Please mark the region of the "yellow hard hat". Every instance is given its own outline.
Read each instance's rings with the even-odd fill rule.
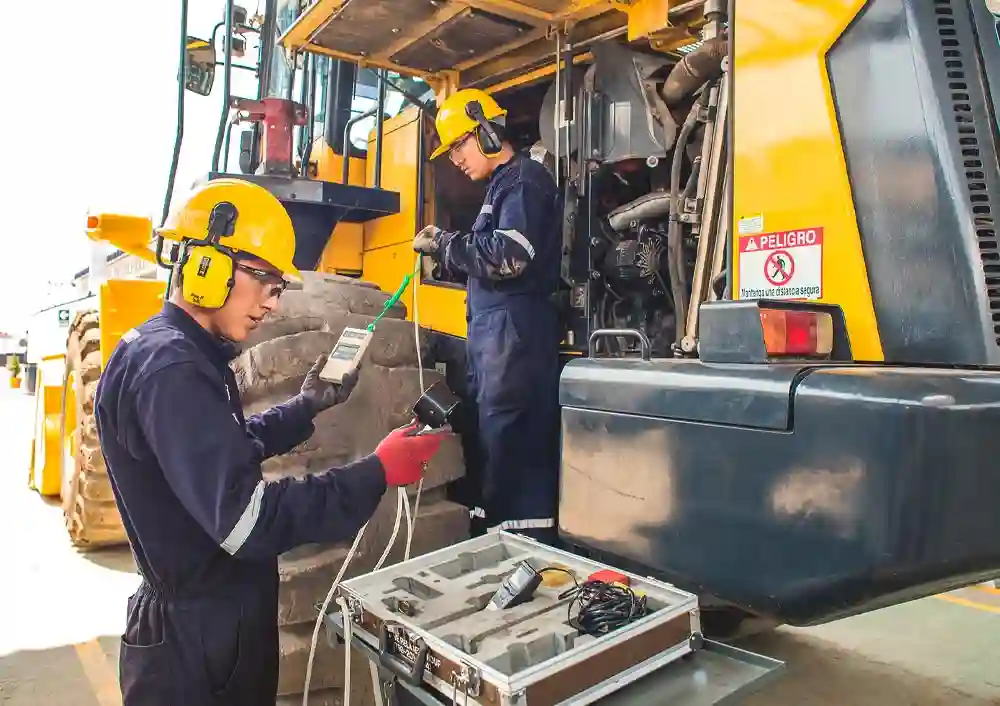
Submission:
[[[230,233],[221,236],[217,244],[226,249],[251,255],[267,262],[280,271],[285,279],[301,281],[301,275],[293,263],[295,251],[295,235],[291,218],[282,203],[265,188],[251,182],[232,178],[223,178],[206,182],[197,187],[182,206],[170,216],[163,229],[170,232],[176,240],[205,240],[209,234],[209,223],[213,212],[219,204],[230,203],[236,212]]]
[[[446,153],[465,136],[474,131],[479,124],[469,111],[469,105],[478,102],[485,120],[490,121],[505,117],[507,114],[489,94],[479,89],[462,89],[445,99],[439,109],[435,119],[435,125],[441,144],[431,155],[432,160]]]

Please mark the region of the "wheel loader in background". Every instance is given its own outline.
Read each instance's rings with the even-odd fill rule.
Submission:
[[[560,533],[572,550],[697,592],[707,632],[733,636],[751,623],[814,625],[1000,576],[1000,531],[997,423],[1000,419],[1000,256],[993,208],[1000,208],[997,116],[1000,98],[998,21],[982,0],[270,0],[259,23],[227,0],[222,43],[181,35],[180,117],[186,88],[207,95],[222,66],[224,103],[209,180],[233,173],[224,161],[233,129],[244,122],[237,176],[268,187],[287,207],[297,231],[297,268],[319,272],[286,298],[283,311],[235,363],[251,411],[286,394],[347,322],[366,321],[413,267],[412,234],[425,224],[468,230],[479,210],[483,185],[470,183],[445,160],[432,161],[434,105],[459,87],[482,87],[508,111],[505,131],[517,147],[547,164],[565,194],[563,285],[555,298],[565,324]],[[464,282],[425,271],[417,291],[424,363],[463,395]],[[303,630],[344,552],[337,548],[284,559],[282,611],[283,695],[300,688]],[[343,416],[379,419],[370,442],[416,398],[409,340],[397,319]],[[463,432],[464,470],[457,448],[435,476],[436,496],[421,512],[455,520],[416,551],[458,540],[465,531],[463,484],[476,485],[475,441]],[[101,288],[100,336],[91,329],[87,351],[105,356],[155,295],[114,280]],[[89,234],[168,266],[170,235],[141,219],[98,215]],[[343,443],[341,421],[265,471],[297,474],[366,450],[367,438]],[[254,101],[230,95],[235,34],[260,33],[259,92]],[[83,386],[74,449],[81,470],[100,454],[86,437],[87,390],[98,370],[82,361],[64,387]],[[315,672],[333,699],[342,674],[321,655]],[[375,122],[366,140],[351,138],[366,118]],[[371,110],[355,109],[367,89]],[[387,116],[390,97],[403,109]]]

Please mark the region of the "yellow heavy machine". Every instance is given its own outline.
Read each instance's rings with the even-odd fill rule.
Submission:
[[[413,266],[412,234],[426,224],[468,230],[479,210],[483,186],[469,182],[446,160],[427,160],[435,145],[434,106],[458,88],[477,87],[493,95],[508,112],[504,131],[517,147],[548,165],[564,194],[563,285],[557,301],[565,324],[560,534],[573,549],[698,592],[708,629],[733,635],[750,616],[768,623],[817,624],[1000,576],[1000,476],[991,465],[1000,454],[1000,259],[993,206],[1000,208],[997,113],[1000,106],[998,21],[983,0],[316,0],[269,0],[257,21],[227,0],[221,62],[218,41],[182,36],[181,116],[185,89],[207,95],[221,65],[225,98],[210,180],[227,174],[230,133],[241,123],[239,177],[263,185],[283,200],[297,229],[297,267],[323,272],[305,285],[349,290],[320,298],[341,313],[368,315],[351,299],[393,290]],[[73,328],[63,401],[75,386],[78,416],[45,403],[48,430],[77,428],[77,466],[99,453],[88,430],[88,391],[119,333],[156,306],[154,289],[112,282],[102,291],[100,335],[85,313]],[[424,361],[463,394],[464,283],[425,273],[417,293],[421,323],[428,332]],[[122,217],[96,217],[90,234],[169,265],[169,234]],[[249,30],[261,36],[256,99],[232,97],[233,55]],[[241,365],[247,379],[292,379],[258,357]],[[329,334],[328,311],[305,307],[296,315]],[[454,482],[450,498],[463,499],[457,471],[441,479]],[[302,330],[282,319],[271,336]]]

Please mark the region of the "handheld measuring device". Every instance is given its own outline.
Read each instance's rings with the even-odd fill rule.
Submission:
[[[345,327],[333,349],[331,350],[326,363],[319,374],[320,379],[333,383],[341,383],[346,376],[356,370],[374,334],[371,330]]]
[[[340,384],[345,377],[357,369],[364,354],[374,334],[375,326],[399,300],[412,278],[413,273],[407,274],[397,291],[386,301],[383,309],[365,329],[345,327],[328,357],[327,361],[320,373],[319,378],[328,382]]]

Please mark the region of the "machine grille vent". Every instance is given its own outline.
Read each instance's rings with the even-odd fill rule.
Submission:
[[[952,106],[965,173],[970,205],[984,272],[993,330],[998,344],[1000,344],[1000,254],[993,213],[987,188],[983,150],[977,130],[971,99],[972,81],[975,76],[969,74],[963,55],[956,28],[954,8],[955,0],[935,0],[936,20],[948,78]]]

